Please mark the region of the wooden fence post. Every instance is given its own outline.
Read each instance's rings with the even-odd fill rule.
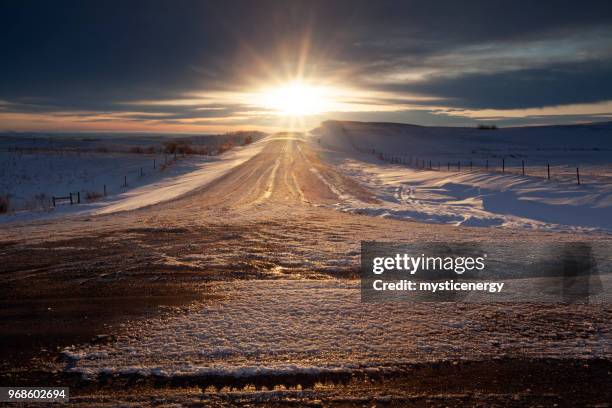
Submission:
[[[77,191],[77,204],[80,204],[81,203],[80,196],[80,191]]]
[[[447,162],[447,171],[450,171],[450,162]]]
[[[107,191],[106,186],[104,183],[103,190],[104,193],[103,193],[106,198],[107,194]]]
[[[502,171],[504,174],[505,170],[505,158],[503,158],[502,161]]]
[[[73,202],[72,193],[69,193],[70,204],[73,205]]]
[[[577,183],[578,185],[582,184],[580,182],[580,177],[579,170],[578,166],[576,169]]]
[[[522,160],[522,175],[525,175],[525,162],[526,161]]]
[[[486,170],[488,173],[489,166],[489,162],[487,158],[486,163]]]
[[[551,164],[547,163],[547,177],[550,181],[550,165]]]
[[[124,187],[127,187],[127,176],[124,176]]]
[[[56,197],[52,196],[52,199],[53,207],[57,206],[56,205],[55,198]]]
[[[156,169],[156,161],[157,160],[153,159],[153,169]]]

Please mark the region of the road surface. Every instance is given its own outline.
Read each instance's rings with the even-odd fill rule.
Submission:
[[[392,405],[443,406],[469,403],[487,405],[561,404],[576,398],[595,404],[610,401],[611,311],[610,307],[514,305],[510,307],[453,304],[379,308],[361,304],[357,287],[360,241],[371,240],[411,242],[429,240],[467,241],[558,240],[610,239],[606,237],[493,228],[463,228],[372,217],[333,210],[333,204],[352,198],[376,203],[376,195],[321,160],[317,144],[290,133],[272,136],[258,154],[209,184],[175,200],[132,211],[96,216],[82,216],[2,226],[0,279],[1,381],[2,385],[71,384],[74,403],[86,406],[120,401],[137,405],[162,400],[168,403],[294,405],[317,404],[345,406],[378,403]],[[248,374],[237,380],[239,370],[264,365],[270,371]],[[368,367],[385,368],[375,374]]]

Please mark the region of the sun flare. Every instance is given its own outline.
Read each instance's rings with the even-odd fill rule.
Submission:
[[[326,87],[312,85],[300,82],[292,82],[281,86],[262,91],[258,98],[258,104],[266,108],[274,110],[280,115],[285,116],[306,116],[319,114],[330,110],[332,105],[332,93],[330,89]]]

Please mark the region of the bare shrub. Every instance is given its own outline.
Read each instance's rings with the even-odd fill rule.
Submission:
[[[102,198],[103,196],[103,194],[99,192],[89,191],[88,191],[85,193],[85,197],[88,202],[93,202],[98,200]]]
[[[201,147],[194,148],[194,154],[204,155],[208,155],[209,154],[209,150],[208,146],[199,146]]]
[[[497,128],[498,127],[494,124],[490,125],[480,124],[476,127],[480,130],[496,130]]]
[[[174,154],[177,150],[177,143],[173,142],[165,142],[164,145],[164,152],[170,154]]]
[[[193,152],[193,150],[190,145],[186,144],[179,144],[177,147],[177,153],[183,154],[192,154]]]
[[[221,154],[225,152],[230,150],[233,146],[233,143],[230,141],[226,141],[228,142],[225,142],[218,147],[217,152],[219,154]]]
[[[10,207],[10,199],[8,195],[0,195],[0,214],[3,214],[8,212]]]

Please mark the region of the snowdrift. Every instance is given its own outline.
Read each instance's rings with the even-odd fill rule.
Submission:
[[[335,206],[340,210],[373,215],[470,226],[498,226],[563,230],[612,230],[612,123],[582,125],[515,128],[491,130],[433,127],[396,124],[327,121],[312,132],[312,144],[320,148],[323,156],[346,174],[356,179],[376,193],[382,204],[378,205],[367,204],[355,199],[338,202]],[[380,159],[382,154],[401,158],[401,164]],[[581,186],[576,183],[575,170],[579,165],[583,174]],[[546,166],[550,163],[553,175],[549,181],[546,174]],[[526,162],[526,175],[522,175],[521,162]],[[505,163],[505,173],[501,172],[501,160]],[[469,162],[475,165],[470,171]]]

